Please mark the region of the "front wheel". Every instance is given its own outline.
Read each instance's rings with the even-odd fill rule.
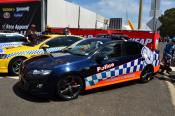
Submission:
[[[76,98],[80,95],[79,94],[83,88],[83,83],[82,78],[81,78],[78,76],[66,76],[62,78],[57,82],[56,87],[56,95],[60,98],[64,100],[71,100]]]
[[[151,67],[147,67],[145,68],[144,68],[142,72],[140,77],[140,81],[143,83],[146,83],[150,81],[153,77],[153,69]]]
[[[19,71],[21,63],[26,59],[24,58],[20,57],[22,58],[16,58],[11,61],[9,65],[9,73],[12,75],[18,75],[19,73]]]

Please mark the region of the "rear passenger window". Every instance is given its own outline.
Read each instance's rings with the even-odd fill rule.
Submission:
[[[121,57],[121,52],[122,54],[121,50],[122,52],[121,48],[121,44],[118,44],[115,43],[108,45],[104,47],[101,51],[101,53],[105,54],[111,59],[119,57]]]
[[[6,41],[9,42],[26,42],[27,40],[23,38],[25,37],[18,35],[6,35]]]
[[[5,35],[0,35],[0,43],[4,43],[7,42],[6,37]]]
[[[125,55],[137,55],[141,54],[141,50],[143,46],[144,45],[142,45],[138,43],[132,42],[129,42],[125,43],[124,47],[125,45]]]

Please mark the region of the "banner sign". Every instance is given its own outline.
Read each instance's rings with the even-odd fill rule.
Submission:
[[[17,3],[1,3],[0,6],[0,30],[9,30],[21,33],[21,34],[25,34],[28,29],[29,29],[32,24],[36,25],[36,28],[37,32],[41,32],[41,2],[35,1],[37,2],[33,2]]]

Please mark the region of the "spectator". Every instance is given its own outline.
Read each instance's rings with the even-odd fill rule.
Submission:
[[[175,37],[173,38],[172,38],[171,42],[167,44],[165,48],[164,47],[163,56],[163,60],[164,64],[161,69],[162,69],[161,71],[162,75],[165,70],[166,70],[167,73],[169,73],[173,70],[170,68],[171,64],[172,59],[173,61],[175,46]]]
[[[37,33],[36,29],[36,25],[32,24],[30,28],[26,33],[26,36],[28,39],[32,44],[35,43],[37,36],[36,31]]]
[[[71,35],[71,31],[70,33],[69,27],[68,27],[64,28],[63,32],[64,30],[63,34],[66,35]]]

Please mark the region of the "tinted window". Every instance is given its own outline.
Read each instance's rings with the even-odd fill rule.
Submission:
[[[121,51],[121,44],[117,43],[114,43],[106,46],[102,49],[99,51],[103,54],[105,54],[110,58],[120,57],[122,52]]]
[[[2,43],[7,42],[6,37],[5,35],[0,35],[0,43]]]
[[[66,40],[64,46],[69,46],[78,41],[82,39],[78,37],[74,37],[69,36],[65,37]]]
[[[135,42],[128,42],[124,44],[125,48],[125,55],[137,55],[141,53],[141,48],[142,50],[143,45],[140,44]]]
[[[0,35],[0,41],[1,43],[14,42],[27,42],[27,39],[22,36],[18,35],[10,35],[12,34],[8,35],[9,34],[5,35]]]
[[[23,36],[17,35],[6,35],[6,40],[9,42],[26,42],[27,41]]]
[[[55,38],[46,43],[48,45],[51,47],[58,47],[69,46],[76,42],[77,41],[81,39],[77,37],[58,37],[56,38]]]

